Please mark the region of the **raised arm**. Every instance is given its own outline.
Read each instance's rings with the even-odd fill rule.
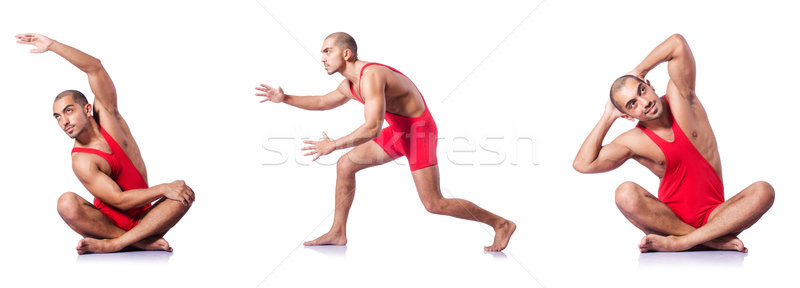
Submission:
[[[95,98],[94,105],[96,110],[103,110],[117,114],[117,97],[114,85],[110,77],[98,59],[67,45],[51,39],[43,35],[30,33],[22,34],[16,35],[17,43],[33,45],[36,48],[30,50],[31,53],[42,53],[48,51],[52,51],[65,59],[87,74],[90,86]]]
[[[73,171],[77,177],[90,193],[107,204],[112,206],[120,210],[126,210],[140,207],[149,203],[162,197],[181,202],[185,205],[191,204],[194,200],[194,192],[182,181],[176,181],[171,183],[158,185],[145,189],[136,189],[123,192],[117,183],[106,174],[101,171],[97,163],[93,162],[90,155],[75,155],[73,158]]]
[[[257,96],[266,98],[260,101],[260,103],[268,101],[279,103],[285,103],[306,110],[329,110],[340,106],[347,102],[350,98],[346,94],[347,92],[346,81],[343,81],[337,88],[337,89],[325,95],[319,96],[297,96],[285,94],[280,86],[276,89],[264,84],[260,84],[260,87],[256,87],[255,89],[262,92],[254,94]]]
[[[573,163],[574,169],[582,173],[597,173],[609,171],[617,168],[634,155],[631,149],[626,146],[618,138],[603,147],[602,142],[611,126],[616,119],[620,118],[623,114],[617,110],[610,101],[607,103],[605,111],[602,117],[585,140],[577,154]]]
[[[659,45],[633,70],[629,74],[639,77],[643,80],[647,73],[659,64],[664,62],[668,62],[668,71],[670,78],[669,89],[677,89],[678,94],[686,98],[694,97],[696,74],[696,66],[694,58],[690,48],[684,37],[679,34],[673,34]]]

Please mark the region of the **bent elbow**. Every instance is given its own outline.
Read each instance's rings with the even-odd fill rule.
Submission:
[[[378,128],[376,128],[370,129],[370,139],[374,139],[379,137],[381,133],[381,130],[379,125]]]
[[[572,165],[574,170],[575,170],[580,173],[587,174],[595,172],[591,169],[591,164],[587,164],[582,162],[577,159],[576,158]]]
[[[578,172],[582,173],[586,173],[585,167],[580,164],[577,162],[573,162],[573,169],[577,171]]]

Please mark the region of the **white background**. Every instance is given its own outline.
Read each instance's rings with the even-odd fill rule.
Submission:
[[[539,1],[409,1],[385,2],[371,1],[262,1],[264,8],[255,1],[142,1],[130,2],[4,1],[0,7],[0,80],[2,95],[1,225],[0,286],[138,287],[142,286],[283,287],[448,286],[568,287],[605,286],[798,286],[797,237],[796,126],[800,9],[788,1],[730,1],[699,4],[694,1],[546,1],[532,14]],[[613,203],[613,191],[621,181],[633,180],[655,193],[659,181],[634,161],[609,174],[581,175],[570,167],[576,151],[601,114],[610,82],[639,63],[649,51],[674,32],[687,38],[697,61],[697,93],[708,111],[721,151],[727,198],[758,179],[772,183],[777,194],[774,206],[755,226],[740,235],[751,253],[639,253],[636,246],[643,235],[623,218]],[[258,82],[279,85],[292,94],[322,94],[334,89],[341,77],[327,76],[319,63],[319,48],[325,35],[344,30],[357,39],[361,59],[386,63],[408,74],[422,91],[437,122],[441,136],[438,152],[444,196],[465,198],[518,223],[518,229],[505,253],[484,253],[481,248],[493,239],[488,226],[427,213],[419,202],[404,159],[359,173],[357,195],[351,212],[348,247],[305,248],[298,245],[325,232],[332,220],[335,162],[340,150],[312,165],[299,153],[301,137],[319,138],[321,131],[338,138],[361,124],[362,105],[353,101],[334,111],[310,112],[270,103],[258,104],[252,90]],[[78,89],[91,94],[84,74],[53,53],[31,55],[13,40],[14,33],[39,32],[101,58],[116,84],[121,111],[131,127],[147,163],[151,185],[183,179],[198,192],[197,203],[167,237],[176,252],[77,256],[73,248],[80,238],[64,224],[54,209],[57,197],[67,190],[92,198],[71,173],[69,153],[72,144],[50,116],[53,96],[64,89]],[[667,77],[663,65],[647,76],[662,94]],[[607,140],[634,126],[621,120],[612,129]],[[289,137],[297,141],[275,141],[272,137]],[[279,156],[264,149],[284,151]],[[284,158],[283,165],[269,165]]]

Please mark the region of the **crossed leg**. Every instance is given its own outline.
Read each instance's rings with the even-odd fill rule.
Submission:
[[[68,192],[59,197],[58,210],[63,220],[75,231],[86,238],[80,240],[76,249],[79,254],[116,252],[130,246],[146,250],[157,250],[172,251],[171,247],[162,237],[188,210],[190,206],[185,206],[180,202],[162,199],[152,206],[141,220],[137,226],[127,232],[113,225],[109,219],[86,200],[74,193]]]
[[[640,186],[632,182],[626,182],[619,186],[615,195],[617,206],[627,219],[646,234],[639,246],[641,252],[654,251],[684,251],[701,244],[713,249],[726,250],[747,251],[742,242],[736,236],[740,233],[754,224],[771,206],[774,200],[774,190],[768,183],[761,181],[749,186],[739,193],[721,204],[712,212],[706,225],[696,229],[682,221],[664,204]]]
[[[491,226],[495,231],[495,237],[492,245],[483,247],[485,251],[501,251],[506,248],[510,239],[516,228],[515,223],[490,212],[467,200],[454,198],[444,198],[441,193],[440,186],[440,181],[438,165],[435,165],[414,171],[413,170],[412,174],[419,196],[426,210],[434,214],[446,215],[467,220],[477,221]]]

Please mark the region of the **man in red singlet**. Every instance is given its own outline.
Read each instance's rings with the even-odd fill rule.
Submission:
[[[737,235],[754,224],[771,206],[774,200],[774,191],[771,185],[762,181],[755,182],[726,201],[724,200],[721,163],[716,141],[704,108],[695,93],[696,68],[693,54],[684,38],[676,33],[656,47],[634,70],[614,82],[602,117],[580,148],[572,166],[581,173],[595,173],[613,170],[632,158],[651,170],[661,181],[657,198],[636,183],[624,182],[616,190],[615,198],[617,206],[627,219],[646,234],[639,246],[640,251],[684,251],[700,245],[713,249],[747,251]],[[658,97],[649,82],[643,79],[648,72],[662,62],[668,62],[669,81],[666,96]],[[611,125],[619,118],[639,121],[637,127],[625,132],[604,147],[602,142]]]
[[[52,51],[65,59],[87,74],[91,90],[96,95],[92,106],[81,92],[73,90],[64,91],[56,96],[53,106],[53,115],[61,128],[70,138],[75,139],[72,155],[72,167],[76,176],[95,198],[92,204],[73,192],[64,193],[58,200],[57,210],[67,225],[83,237],[78,243],[77,250],[78,254],[115,252],[130,247],[137,249],[173,251],[168,242],[162,236],[176,224],[189,209],[194,200],[194,192],[182,180],[148,187],[146,168],[139,149],[126,123],[117,108],[117,97],[114,84],[99,60],[76,49],[42,35],[29,33],[16,35],[17,43],[33,45],[32,54]]]
[[[402,156],[408,159],[411,173],[421,200],[428,212],[482,222],[493,227],[496,233],[493,245],[483,247],[487,251],[500,251],[505,249],[516,227],[514,223],[481,208],[466,200],[444,198],[440,192],[439,173],[436,156],[437,128],[423,97],[411,80],[395,69],[385,65],[358,60],[356,43],[350,35],[340,32],[329,35],[324,41],[322,47],[322,61],[328,74],[339,73],[346,78],[335,90],[325,95],[300,97],[284,94],[280,86],[276,89],[263,84],[257,88],[260,92],[255,95],[266,97],[262,102],[284,103],[307,110],[327,110],[340,106],[352,98],[365,105],[365,121],[353,132],[338,139],[330,139],[323,133],[324,139],[317,141],[305,141],[312,146],[302,148],[310,152],[305,155],[314,155],[314,160],[337,149],[354,148],[340,158],[337,164],[337,175],[334,222],[329,232],[312,241],[305,242],[305,245],[346,245],[346,222],[355,192],[355,173],[363,169],[383,164]],[[390,125],[381,130],[384,120]]]

